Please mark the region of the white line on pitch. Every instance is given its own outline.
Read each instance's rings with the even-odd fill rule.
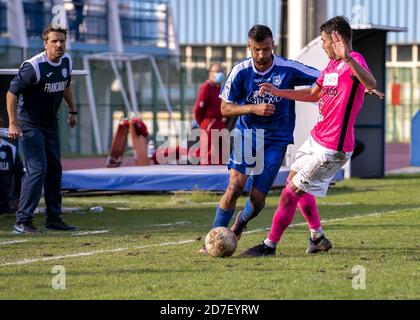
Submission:
[[[94,231],[86,231],[82,232],[72,233],[71,236],[82,236],[87,235],[100,234],[107,233],[111,230],[98,230]]]
[[[176,242],[167,242],[159,244],[142,246],[137,246],[129,248],[119,248],[85,252],[53,257],[27,259],[1,264],[0,267],[7,266],[22,265],[31,263],[65,259],[70,258],[88,256],[104,253],[112,253],[125,251],[130,250],[137,250],[158,247],[173,246],[192,243],[198,241],[195,239],[188,240],[184,240]],[[405,209],[397,210],[387,212],[375,213],[367,215],[357,215],[350,217],[333,219],[327,220],[323,220],[323,223],[338,222],[355,219],[369,217],[376,217],[381,216],[387,214],[392,214],[405,211],[412,211],[419,210],[419,208],[409,208]],[[259,229],[246,232],[247,234],[256,233],[269,230],[268,227],[264,229]],[[306,223],[297,223],[289,226],[292,227],[306,225]]]
[[[12,240],[8,241],[0,242],[0,245],[5,245],[14,244],[28,242],[29,240],[27,239],[25,240]]]
[[[5,263],[0,265],[0,267],[6,266],[21,265],[33,263],[37,262],[41,262],[55,260],[59,260],[69,258],[74,258],[99,254],[104,253],[113,253],[125,251],[130,250],[137,250],[158,247],[173,246],[185,244],[194,242],[197,240],[182,240],[184,241],[172,242],[167,242],[159,244],[152,245],[138,246],[127,248],[120,248],[101,250],[72,254],[60,256],[51,257],[43,258],[25,259],[13,262]]]
[[[166,227],[180,225],[191,224],[191,221],[179,221],[179,222],[163,224],[159,224],[149,225],[146,227]]]

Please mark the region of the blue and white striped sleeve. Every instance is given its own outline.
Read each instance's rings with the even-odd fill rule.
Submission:
[[[37,77],[36,72],[32,65],[28,62],[23,64],[18,73],[15,77],[11,82],[10,84],[9,91],[10,92],[16,96],[19,96],[22,92],[26,90],[37,82]]]
[[[222,100],[228,103],[239,103],[240,100],[242,95],[242,91],[243,85],[241,85],[242,77],[241,73],[239,72],[243,69],[237,65],[233,68],[221,90],[221,92],[219,96]]]

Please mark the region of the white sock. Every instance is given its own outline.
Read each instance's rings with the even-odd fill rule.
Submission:
[[[324,231],[322,227],[318,228],[320,229],[315,230],[311,229],[310,231],[311,235],[311,239],[314,241],[315,241],[321,237],[324,236]]]
[[[274,249],[274,247],[275,249],[277,244],[271,241],[267,238],[268,239],[264,240],[264,244],[269,247]]]

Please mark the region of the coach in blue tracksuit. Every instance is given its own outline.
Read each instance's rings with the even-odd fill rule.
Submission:
[[[9,118],[9,136],[13,139],[20,138],[21,147],[24,155],[26,172],[23,179],[19,210],[17,214],[17,220],[13,230],[16,233],[36,233],[40,232],[33,224],[34,212],[39,203],[43,188],[46,206],[46,215],[45,228],[53,230],[75,230],[76,228],[68,225],[60,219],[62,198],[61,193],[61,179],[62,173],[58,121],[57,113],[64,97],[69,110],[68,125],[73,128],[78,123],[76,118],[77,112],[73,100],[71,81],[72,62],[70,56],[65,52],[66,44],[67,30],[56,28],[50,25],[44,30],[42,35],[44,42],[45,51],[24,62],[19,70],[18,74],[12,81],[6,98]]]

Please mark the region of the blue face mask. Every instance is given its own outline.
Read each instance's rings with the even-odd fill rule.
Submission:
[[[214,82],[220,84],[224,81],[225,77],[224,73],[223,72],[219,72],[215,74],[214,77]]]

